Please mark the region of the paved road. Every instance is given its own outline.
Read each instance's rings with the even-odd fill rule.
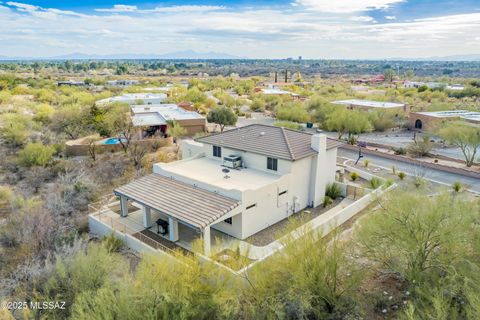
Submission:
[[[462,182],[464,184],[468,185],[468,189],[476,192],[480,192],[480,179],[465,176],[457,174],[450,173],[435,169],[425,168],[415,165],[389,159],[374,155],[365,155],[365,158],[368,158],[372,164],[387,168],[396,167],[397,171],[402,171],[413,176],[417,173],[425,174],[425,178],[432,181],[445,184],[450,186],[453,182],[458,181]],[[339,148],[338,153],[339,156],[357,160],[358,152]]]

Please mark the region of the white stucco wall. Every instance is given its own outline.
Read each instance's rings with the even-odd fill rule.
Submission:
[[[186,141],[182,142],[181,149],[185,162],[190,160],[184,156],[205,156],[216,161],[221,165],[223,161],[223,157],[229,155],[237,155],[241,156],[245,167],[270,173],[278,176],[277,180],[258,188],[245,190],[225,189],[200,181],[193,180],[185,175],[179,175],[168,171],[168,165],[154,166],[154,172],[197,186],[201,188],[227,196],[242,201],[240,206],[215,223],[211,227],[241,239],[244,239],[266,228],[311,205],[318,206],[323,202],[326,185],[335,179],[337,149],[325,150],[327,140],[323,140],[319,155],[308,157],[295,161],[290,161],[278,159],[278,171],[267,170],[267,156],[222,147],[221,158],[213,156],[213,149],[212,145]],[[233,215],[232,225],[226,224],[223,220]],[[282,191],[287,191],[284,195],[279,195]],[[254,204],[252,209],[245,209]]]

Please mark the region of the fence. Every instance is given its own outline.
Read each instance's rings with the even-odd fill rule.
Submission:
[[[119,152],[123,150],[121,144],[95,144],[91,146],[87,142],[77,141],[67,141],[65,145],[65,156],[84,156],[89,155],[90,150],[94,149],[95,154],[99,154],[111,152],[112,153]],[[153,146],[159,147],[163,147],[171,145],[173,141],[171,137],[166,138],[155,138],[139,140],[133,140],[129,143],[132,145],[137,145],[142,146],[148,148],[153,148]]]
[[[145,227],[131,220],[129,222],[130,226],[120,221],[116,218],[106,213],[112,213],[111,207],[114,205],[118,205],[119,201],[112,201],[117,199],[115,196],[105,196],[99,201],[88,205],[89,211],[89,224],[93,232],[104,236],[113,231],[117,237],[124,240],[128,247],[127,237],[130,236],[135,238],[155,249],[164,251],[173,254],[174,250],[168,247],[149,236],[141,232]],[[105,228],[95,225],[93,221],[99,222],[110,229],[110,232],[106,231]],[[136,229],[132,227],[131,224],[136,225]]]

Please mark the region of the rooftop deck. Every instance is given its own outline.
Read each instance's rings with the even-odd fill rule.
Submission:
[[[242,191],[247,190],[254,190],[270,184],[281,177],[276,174],[272,174],[258,170],[246,168],[238,169],[229,169],[228,178],[222,171],[224,168],[221,161],[213,160],[203,156],[202,158],[192,159],[165,164],[161,164],[161,168],[167,172],[186,177],[190,179],[209,184],[227,190],[233,189]]]

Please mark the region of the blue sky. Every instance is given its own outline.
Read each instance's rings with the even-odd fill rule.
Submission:
[[[278,58],[302,56],[306,58],[346,58],[367,59],[405,57],[426,57],[465,54],[480,54],[480,0],[304,0],[276,1],[193,1],[109,1],[105,0],[59,1],[38,0],[26,1],[0,1],[0,56],[55,56],[73,53],[98,54],[162,54],[176,51],[193,50],[200,52],[213,51],[254,58]]]

